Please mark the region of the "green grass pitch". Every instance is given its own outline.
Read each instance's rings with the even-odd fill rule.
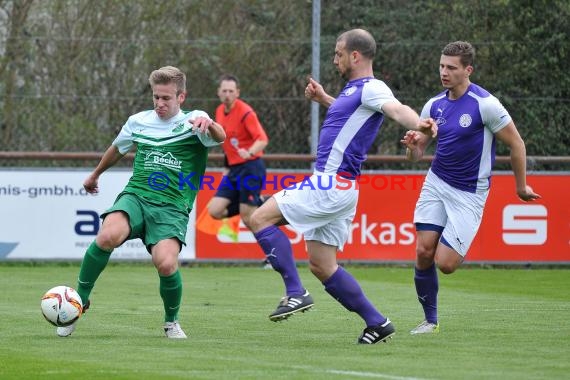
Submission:
[[[284,288],[277,273],[255,267],[190,266],[181,268],[185,286],[180,320],[189,340],[167,340],[161,330],[163,314],[156,272],[150,264],[110,264],[100,278],[92,295],[92,308],[81,319],[75,333],[69,338],[58,338],[53,327],[42,318],[39,305],[42,294],[52,286],[64,284],[75,286],[78,264],[0,264],[1,314],[0,379],[288,379],[419,379],[555,379],[570,378],[570,271],[563,269],[497,269],[463,268],[451,276],[440,275],[440,335],[412,336],[408,333],[422,318],[421,308],[416,299],[411,268],[346,266],[348,270],[359,280],[366,294],[395,324],[397,333],[389,343],[365,346],[354,343],[364,326],[358,316],[345,310],[330,297],[305,266],[300,266],[300,275],[316,300],[314,310],[278,323],[269,322],[267,315],[275,309]]]

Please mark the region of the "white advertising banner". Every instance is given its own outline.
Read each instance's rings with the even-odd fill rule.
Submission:
[[[27,259],[60,259],[81,260],[86,249],[94,239],[100,227],[101,220],[98,216],[111,206],[130,178],[131,170],[109,170],[100,177],[98,195],[87,194],[82,186],[84,180],[91,172],[87,170],[35,170],[0,170],[0,260]],[[142,260],[151,260],[140,238],[126,242],[112,253],[111,259]],[[179,257],[183,260],[195,259],[195,211],[192,211],[185,244]]]

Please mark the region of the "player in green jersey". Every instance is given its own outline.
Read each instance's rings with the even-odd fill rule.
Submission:
[[[86,251],[80,268],[77,290],[83,300],[85,310],[90,306],[89,296],[97,279],[106,266],[113,250],[129,239],[140,238],[150,253],[160,279],[159,291],[164,304],[165,316],[164,332],[168,338],[187,338],[178,321],[178,315],[182,294],[182,281],[178,266],[178,256],[184,243],[190,212],[206,167],[208,147],[219,145],[225,138],[224,129],[203,111],[182,112],[181,106],[186,96],[186,76],[178,68],[167,66],[151,72],[149,80],[153,95],[154,109],[137,113],[129,118],[92,173],[88,176],[83,185],[87,192],[94,194],[98,192],[98,180],[102,173],[114,165],[136,144],[136,151],[132,176],[123,191],[119,194],[112,207],[102,214],[103,222],[95,240]],[[70,326],[57,328],[57,336],[69,336],[75,329],[76,323]]]

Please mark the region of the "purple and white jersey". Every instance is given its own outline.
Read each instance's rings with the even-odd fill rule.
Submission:
[[[492,167],[495,159],[495,134],[510,123],[512,119],[509,114],[497,98],[481,87],[472,83],[463,96],[455,100],[448,99],[446,90],[427,102],[421,113],[422,118],[432,117],[438,125],[438,139],[434,159],[430,170],[451,186],[464,191],[474,193],[488,190],[490,186],[490,179]]]
[[[376,136],[383,121],[382,106],[388,102],[399,102],[385,83],[372,77],[367,77],[349,81],[329,108],[322,126],[320,133],[315,167],[315,171],[327,174],[338,174],[346,178],[354,179],[360,175],[361,165],[366,158],[367,153]]]

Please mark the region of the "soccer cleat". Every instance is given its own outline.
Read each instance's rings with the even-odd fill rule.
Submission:
[[[388,318],[383,324],[375,325],[377,326],[366,327],[361,335],[358,339],[358,344],[375,344],[381,341],[385,342],[392,337],[395,333],[395,329],[393,325]]]
[[[262,268],[265,269],[273,269],[273,267],[271,263],[267,257],[264,261],[263,259],[262,266]]]
[[[305,291],[305,294],[298,296],[287,296],[282,298],[277,308],[273,313],[269,315],[269,319],[274,322],[284,320],[288,318],[292,315],[298,312],[304,312],[313,307],[314,303],[312,298],[308,291]]]
[[[75,331],[78,320],[75,321],[75,322],[68,326],[62,327],[57,327],[56,330],[56,334],[60,337],[65,337],[69,336]],[[89,299],[85,305],[83,305],[82,315],[83,314],[89,309],[90,304],[90,300]]]
[[[167,337],[173,339],[186,339],[187,337],[183,330],[182,329],[178,321],[173,321],[175,322],[166,322],[164,326],[164,331]]]
[[[77,321],[75,321],[75,322],[68,326],[62,327],[57,327],[56,332],[56,334],[60,337],[65,337],[69,336],[74,332],[76,327]]]
[[[436,324],[428,322],[424,320],[415,328],[410,331],[410,334],[414,335],[419,334],[439,333],[439,324],[436,323]]]

